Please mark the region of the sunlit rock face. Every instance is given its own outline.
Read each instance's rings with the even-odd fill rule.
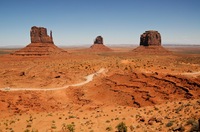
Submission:
[[[147,31],[140,36],[140,45],[143,46],[161,46],[161,36],[159,32],[158,31],[150,30],[151,31]]]
[[[50,37],[47,33],[47,29],[43,27],[38,27],[34,26],[31,28],[30,35],[31,39],[31,43],[53,43],[52,31],[51,33],[50,31]]]

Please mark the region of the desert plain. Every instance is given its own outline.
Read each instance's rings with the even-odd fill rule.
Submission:
[[[109,131],[114,132],[119,130],[116,126],[123,122],[128,131],[134,132],[185,131],[198,131],[199,127],[200,111],[200,46],[172,46],[164,47],[170,52],[150,52],[141,49],[135,52],[136,47],[110,47],[113,51],[103,52],[90,52],[90,50],[83,48],[62,48],[68,52],[63,55],[35,56],[24,56],[10,55],[15,49],[0,49],[0,132],[66,132],[70,131],[81,132],[104,132]],[[74,86],[72,85],[87,81],[85,77],[92,74],[90,80],[82,85]]]

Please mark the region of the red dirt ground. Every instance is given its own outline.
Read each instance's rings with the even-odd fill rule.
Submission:
[[[28,57],[4,55],[0,57],[0,88],[42,88],[40,89],[61,87],[67,85],[82,82],[86,76],[97,71],[101,68],[105,68],[107,71],[94,77],[93,81],[85,85],[77,87],[70,87],[64,90],[50,91],[0,91],[0,131],[16,131],[18,132],[27,130],[34,131],[67,131],[67,125],[74,125],[75,131],[95,132],[110,131],[116,131],[116,127],[120,122],[124,122],[128,128],[128,131],[173,131],[185,129],[184,131],[194,129],[198,125],[197,121],[200,117],[200,73],[200,55],[197,51],[193,54],[186,49],[180,48],[179,52],[175,52],[167,54],[159,54],[159,51],[155,54],[151,54],[144,52],[144,54],[137,54],[131,50],[116,48],[112,48],[113,52],[100,52],[96,53],[90,52],[85,52],[87,49],[78,50],[74,49],[68,49],[69,54],[65,56],[43,56],[39,57],[29,56]],[[170,47],[169,51],[176,51]]]

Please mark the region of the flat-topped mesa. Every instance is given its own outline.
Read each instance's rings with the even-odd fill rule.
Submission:
[[[135,54],[146,55],[150,54],[155,55],[155,54],[158,55],[164,55],[162,54],[168,55],[172,53],[170,52],[163,47],[162,48],[161,41],[161,36],[159,32],[158,31],[150,30],[148,31],[147,31],[140,36],[140,46],[136,47],[138,48],[133,49],[133,53]]]
[[[52,43],[53,45],[54,41],[53,43],[52,31],[50,31],[50,37],[47,33],[47,29],[43,27],[38,27],[34,26],[31,28],[30,35],[31,39],[31,43]]]
[[[148,31],[147,31],[140,36],[140,46],[161,46],[161,36],[159,32],[158,31],[150,30]]]
[[[103,37],[99,36],[97,36],[94,42],[94,44],[103,44]]]

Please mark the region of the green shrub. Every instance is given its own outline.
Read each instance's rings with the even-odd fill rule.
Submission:
[[[57,128],[55,124],[52,124],[51,128],[54,129],[56,129]]]
[[[28,129],[24,130],[24,132],[31,132],[29,131],[31,130]]]
[[[70,132],[75,132],[75,125],[73,124],[69,124],[68,123],[67,128],[69,131]]]
[[[189,119],[186,123],[186,125],[192,125],[191,130],[190,128],[190,132],[197,131],[199,130],[199,125],[198,121],[197,121],[194,119]]]
[[[188,119],[187,123],[186,121],[186,125],[192,125],[196,123],[196,120],[192,118],[190,119]]]
[[[200,124],[197,123],[193,124],[190,130],[190,132],[198,132],[199,130],[199,125]]]
[[[173,121],[169,121],[166,125],[166,127],[171,127],[173,125]]]
[[[118,132],[127,132],[127,127],[124,122],[122,122],[120,123],[115,127],[118,129]]]

